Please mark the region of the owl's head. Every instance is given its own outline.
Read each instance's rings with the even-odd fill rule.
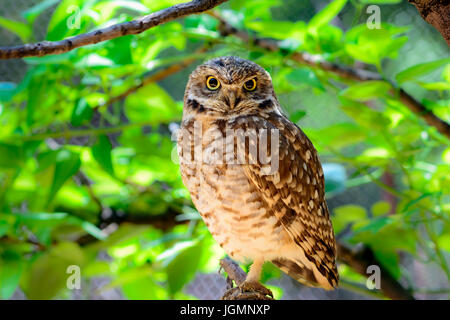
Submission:
[[[238,114],[254,112],[270,111],[277,108],[278,104],[273,88],[270,75],[261,67],[255,63],[238,57],[231,56],[215,58],[199,66],[191,73],[186,89],[184,101],[185,107],[185,111],[191,111],[224,114]]]

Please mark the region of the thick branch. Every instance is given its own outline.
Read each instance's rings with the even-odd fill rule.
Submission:
[[[408,291],[394,278],[391,275],[377,260],[372,250],[366,246],[362,250],[356,251],[351,250],[342,244],[338,242],[338,252],[337,254],[338,260],[346,264],[360,274],[366,277],[368,276],[367,269],[370,265],[377,265],[381,271],[381,290],[385,296],[395,300],[414,300],[414,298],[409,291]]]
[[[238,264],[228,257],[224,257],[226,258],[220,260],[220,267],[226,272],[227,276],[227,283],[228,285],[227,290],[222,297],[221,300],[273,300],[273,297],[268,296],[264,293],[256,290],[241,292],[239,286],[245,282],[247,275],[241,268]],[[233,281],[237,285],[233,290]],[[231,293],[229,290],[235,291]]]
[[[440,32],[447,43],[450,47],[450,1],[446,0],[407,0],[411,3],[415,5],[420,14],[424,20],[433,26],[436,30]]]
[[[35,56],[42,56],[52,54],[59,54],[67,52],[79,47],[88,45],[132,34],[138,34],[159,25],[187,15],[197,14],[211,9],[228,0],[194,0],[189,2],[176,5],[145,16],[132,21],[122,23],[69,38],[64,40],[52,42],[46,41],[33,44],[26,44],[21,46],[11,47],[0,47],[0,59],[8,59]]]
[[[225,271],[229,279],[235,282],[237,286],[238,286],[244,282],[246,278],[246,273],[241,269],[239,265],[229,258],[227,257],[221,260],[220,259],[220,264],[221,268]]]
[[[348,80],[358,81],[359,82],[373,80],[383,80],[379,74],[360,69],[347,68],[339,65],[320,60],[306,53],[295,52],[289,57],[293,60],[302,64],[336,74],[342,78]],[[408,109],[426,121],[430,125],[434,127],[443,135],[450,139],[450,124],[439,118],[431,111],[421,104],[414,98],[402,89],[399,89],[398,94],[401,101]],[[233,35],[245,42],[252,42],[263,49],[273,52],[281,50],[276,41],[254,37],[250,37],[248,33],[237,29],[232,26],[215,13],[210,13],[220,21],[220,31],[223,36]]]

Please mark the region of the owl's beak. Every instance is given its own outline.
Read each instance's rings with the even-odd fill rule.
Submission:
[[[230,89],[228,92],[226,101],[228,104],[231,110],[235,108],[237,104],[241,101],[241,99],[238,95],[238,94],[237,90]]]

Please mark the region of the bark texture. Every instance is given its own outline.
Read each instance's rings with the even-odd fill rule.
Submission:
[[[446,42],[450,46],[450,0],[407,0],[411,3],[414,4],[422,17],[426,21],[430,24],[441,33]]]

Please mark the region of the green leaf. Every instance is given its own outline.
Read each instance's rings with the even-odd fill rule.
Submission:
[[[23,158],[22,148],[19,146],[11,144],[1,143],[0,141],[0,167],[7,168],[14,168],[18,167],[22,164]]]
[[[73,217],[69,217],[68,222],[74,221],[72,222],[77,225],[78,225],[85,231],[92,236],[99,240],[105,240],[107,237],[103,231],[93,224],[87,221],[84,221],[80,219]]]
[[[109,138],[105,135],[99,136],[96,144],[91,147],[92,154],[95,159],[105,171],[109,173],[112,176],[114,176],[114,170],[112,162],[111,155],[112,147]]]
[[[46,40],[53,41],[57,41],[78,34],[82,33],[86,30],[88,23],[91,19],[91,15],[87,12],[97,0],[62,0],[55,10],[49,22]]]
[[[81,125],[91,120],[93,114],[93,110],[88,104],[85,98],[80,98],[76,103],[73,109],[71,117],[71,124],[76,127]]]
[[[367,231],[372,233],[376,233],[387,225],[391,224],[394,220],[393,218],[387,217],[381,216],[383,217],[378,217],[369,221],[363,221],[360,223],[355,224],[353,228],[354,232],[363,232]]]
[[[165,288],[157,284],[151,277],[147,276],[122,284],[122,288],[123,292],[128,299],[133,300],[163,300],[170,299]]]
[[[396,279],[400,278],[401,274],[401,270],[399,264],[399,259],[398,255],[394,252],[386,250],[384,250],[381,248],[377,248],[374,250],[374,254],[377,259],[377,260],[381,262],[382,266],[386,268],[392,276]]]
[[[332,216],[332,220],[335,231],[338,233],[344,229],[348,224],[362,220],[367,218],[367,213],[365,208],[361,206],[357,205],[349,204],[350,205],[345,205],[334,208],[334,215]]]
[[[447,64],[442,73],[442,79],[446,81],[446,82],[450,82],[450,64]]]
[[[187,17],[186,17],[184,22],[185,24],[185,28],[202,29],[212,31],[217,31],[218,21],[212,17],[208,15],[191,15]]]
[[[56,157],[56,162],[54,176],[48,200],[50,202],[65,182],[71,177],[78,172],[81,162],[79,155],[64,149],[64,150],[59,151]]]
[[[113,61],[115,65],[125,65],[133,63],[132,52],[131,54],[133,36],[129,36],[125,36],[121,37],[111,40],[106,43],[105,48],[107,52],[106,58],[107,57]]]
[[[314,53],[322,54],[327,53],[335,53],[340,55],[342,53],[343,45],[344,45],[342,41],[343,35],[343,31],[339,28],[335,26],[331,25],[323,25],[317,30],[308,30],[303,44],[303,48],[307,51]]]
[[[403,0],[359,0],[360,3],[365,4],[396,4],[401,2]]]
[[[361,130],[370,130],[370,136],[368,133],[367,138],[373,135],[375,130],[381,131],[386,130],[386,127],[390,124],[390,120],[383,112],[379,112],[370,108],[364,104],[360,102],[352,100],[346,98],[341,95],[339,99],[342,103],[341,109],[349,116],[355,120],[360,126],[362,126]]]
[[[450,63],[450,58],[442,59],[430,62],[422,63],[411,67],[404,70],[400,72],[396,75],[396,79],[399,84],[412,80],[416,79],[420,76],[427,74],[440,67],[449,63]]]
[[[390,212],[391,206],[389,202],[385,201],[379,201],[372,205],[371,210],[374,216],[379,216],[387,214]]]
[[[361,83],[356,84],[348,88],[341,92],[341,95],[349,99],[360,101],[367,101],[376,98],[385,96],[391,88],[391,86],[388,82],[380,81],[373,80],[375,81],[365,81]]]
[[[109,20],[113,19],[116,12],[121,9],[125,9],[133,11],[139,14],[145,14],[149,13],[149,9],[138,1],[134,1],[126,0],[128,1],[120,0],[120,1],[116,0],[112,2],[110,1],[103,1],[96,5],[92,8],[101,16],[97,19],[96,19],[99,24],[105,23]]]
[[[1,219],[1,216],[0,219],[0,238],[7,234],[11,227],[11,226],[10,222],[5,219]]]
[[[272,263],[264,263],[261,273],[261,276],[260,281],[263,283],[267,282],[267,281],[275,278],[279,278],[282,274],[281,270],[273,265]]]
[[[16,251],[8,250],[0,254],[0,299],[8,300],[12,296],[19,284],[20,279],[24,268],[24,264],[22,259],[20,255]]]
[[[50,78],[41,76],[43,75],[39,72],[35,72],[30,78],[27,89],[28,98],[26,102],[27,111],[26,116],[26,122],[28,126],[33,125],[36,120],[38,120],[36,116],[42,108],[44,108],[46,103],[51,100],[52,96],[55,97],[53,92],[50,88],[52,85]],[[42,66],[44,71],[46,70],[45,66]],[[35,68],[36,71],[40,68]]]
[[[11,82],[0,82],[0,101],[6,102],[10,101],[17,91],[17,86],[15,83]]]
[[[168,284],[170,293],[173,294],[181,290],[186,283],[191,280],[198,268],[200,259],[202,252],[202,246],[196,241],[184,241],[176,244],[176,245],[159,256],[158,259],[164,261],[164,266],[165,264],[168,278]]]
[[[365,23],[355,27],[348,31],[346,35],[346,40],[345,49],[350,56],[361,61],[375,65],[381,68],[381,61],[386,58],[396,59],[398,55],[399,49],[405,44],[408,39],[406,36],[398,36],[408,30],[408,28],[402,27],[397,27],[383,22],[380,29],[368,29]]]
[[[353,228],[356,232],[350,242],[356,243],[361,242],[372,247],[377,250],[381,250],[385,252],[396,252],[402,250],[412,253],[415,253],[417,244],[416,243],[416,230],[408,225],[406,225],[403,216],[399,215],[390,215],[386,217],[380,217],[370,220],[366,219],[356,223]]]
[[[296,111],[290,115],[290,120],[295,123],[296,123],[306,115],[306,111],[300,110],[298,110]]]
[[[23,288],[29,300],[39,299],[46,300],[54,298],[66,285],[68,277],[71,275],[67,273],[67,268],[71,265],[75,265],[81,268],[84,264],[86,260],[84,253],[80,247],[76,243],[70,242],[62,242],[51,248],[49,252],[42,255],[36,260],[34,262],[30,270],[24,280]]]
[[[98,250],[107,249],[120,243],[130,239],[131,238],[136,237],[145,232],[149,230],[150,226],[143,225],[123,224],[114,232],[110,235],[103,241],[95,242],[88,247],[93,250]]]
[[[104,233],[97,227],[91,223],[83,220],[79,218],[68,214],[64,212],[54,212],[50,213],[44,212],[29,212],[23,213],[16,213],[14,215],[17,219],[17,224],[23,224],[32,229],[42,229],[46,228],[46,231],[51,231],[51,228],[64,224],[75,225],[80,227],[89,234],[98,239],[103,240],[106,238]]]
[[[329,22],[335,18],[345,5],[347,2],[347,0],[334,0],[312,18],[308,24],[308,29],[317,29],[324,25],[328,24]]]
[[[153,83],[145,86],[137,91],[137,92],[128,96],[125,102],[125,115],[133,122],[141,122],[146,121],[157,124],[176,120],[181,118],[182,108],[179,108],[170,95],[158,85]]]
[[[418,82],[419,85],[424,88],[428,90],[443,91],[445,91],[450,90],[450,82],[438,82],[428,83]]]
[[[32,35],[32,27],[28,24],[21,22],[11,20],[1,17],[0,18],[0,26],[15,34],[21,38],[22,42],[26,43],[27,42],[29,41]]]
[[[444,234],[439,237],[437,242],[439,247],[449,252],[450,252],[450,234]]]
[[[299,68],[292,71],[292,72],[287,75],[287,79],[290,80],[295,83],[300,84],[305,84],[324,90],[324,88],[322,84],[315,74],[311,69],[307,68]]]
[[[307,133],[313,141],[321,141],[318,145],[319,151],[323,147],[329,146],[335,148],[340,148],[351,145],[361,142],[365,140],[367,136],[366,131],[362,127],[350,122],[344,122],[331,125],[322,129],[306,129]]]
[[[46,10],[51,7],[55,4],[59,2],[59,0],[44,0],[35,5],[28,9],[22,12],[22,16],[31,24],[33,23],[38,16]]]
[[[305,23],[302,21],[295,22],[285,21],[249,21],[245,23],[245,27],[253,30],[258,32],[261,36],[268,37],[281,40],[288,39],[294,39],[303,42],[305,35]],[[298,43],[297,45],[297,46],[301,43]]]

